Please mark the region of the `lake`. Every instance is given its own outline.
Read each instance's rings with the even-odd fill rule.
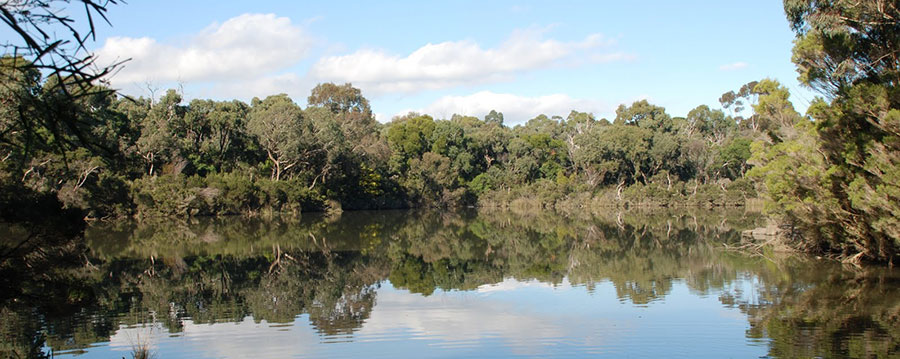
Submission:
[[[775,252],[733,250],[744,245],[740,232],[764,224],[762,215],[740,211],[631,211],[584,215],[473,210],[447,213],[427,211],[346,212],[338,215],[313,214],[291,219],[260,219],[228,218],[169,221],[98,223],[89,227],[83,240],[56,241],[43,247],[18,266],[8,265],[4,272],[0,330],[0,357],[131,358],[137,350],[157,358],[524,357],[676,357],[693,358],[900,357],[900,274],[885,267],[853,267],[830,261]]]

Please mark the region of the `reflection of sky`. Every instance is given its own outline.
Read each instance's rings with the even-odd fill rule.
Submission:
[[[322,337],[312,328],[306,315],[299,316],[293,325],[271,326],[265,322],[257,323],[249,318],[237,323],[201,324],[185,323],[183,332],[171,336],[160,328],[125,328],[118,331],[108,344],[89,349],[83,358],[129,356],[132,343],[149,336],[157,358],[260,358],[307,357],[440,357],[583,356],[600,355],[616,357],[759,357],[767,354],[765,344],[755,345],[745,338],[747,319],[736,309],[723,307],[715,295],[698,296],[692,293],[683,281],[675,281],[671,291],[663,300],[642,306],[620,301],[611,282],[600,282],[591,294],[582,286],[573,286],[567,281],[555,286],[538,282],[507,279],[499,284],[482,286],[473,291],[438,291],[427,297],[394,288],[388,283],[380,287],[370,318],[352,336]]]

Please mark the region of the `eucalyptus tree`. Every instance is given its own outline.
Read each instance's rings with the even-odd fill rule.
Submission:
[[[485,115],[484,121],[490,124],[503,125],[504,121],[504,117],[502,112],[499,112],[495,110],[491,110],[487,115]]]
[[[517,128],[518,135],[510,141],[508,147],[510,156],[508,170],[512,171],[518,183],[527,183],[543,178],[555,180],[558,176],[563,175],[569,166],[569,160],[565,143],[561,140],[553,137],[549,134],[540,132],[532,133],[522,133],[521,128]],[[523,127],[527,130],[529,126]]]
[[[182,122],[187,108],[182,105],[182,96],[174,90],[170,89],[157,103],[153,104],[141,124],[141,135],[137,143],[137,148],[146,165],[148,175],[153,176],[159,164],[174,164],[181,161],[182,145],[179,135],[179,127]],[[177,167],[183,168],[184,164],[180,162]]]
[[[431,141],[432,135],[436,125],[434,119],[430,116],[411,113],[403,117],[395,118],[392,122],[388,124],[386,137],[392,153],[391,158],[391,166],[394,171],[400,173],[404,172],[408,168],[410,160],[420,158],[425,152],[429,151],[432,145]]]
[[[492,110],[487,116],[486,114],[484,121],[472,122],[468,125],[463,125],[467,137],[471,139],[471,146],[477,150],[477,152],[483,160],[485,168],[490,169],[494,164],[505,161],[508,154],[507,148],[510,140],[513,136],[510,128],[503,125],[503,114]]]
[[[716,179],[718,171],[714,165],[721,145],[729,134],[729,123],[722,110],[711,110],[707,105],[700,105],[690,111],[685,118],[676,120],[679,134],[683,139],[682,147],[683,161],[688,162],[686,167],[690,169],[691,175],[704,183]]]
[[[744,119],[742,115],[743,111],[755,101],[756,95],[752,90],[754,89],[758,81],[750,81],[740,87],[738,91],[729,91],[723,94],[719,99],[721,105],[730,112],[730,116],[734,117],[737,122],[743,122]]]
[[[710,109],[707,105],[700,105],[690,111],[686,118],[686,125],[683,131],[687,137],[691,137],[695,135],[699,135],[706,141],[715,145],[721,145],[730,134],[735,130],[736,124],[734,120],[726,117],[723,111]]]
[[[426,152],[419,158],[414,158],[409,161],[409,168],[404,183],[413,190],[415,194],[421,196],[421,204],[433,206],[440,205],[454,205],[458,204],[458,199],[462,196],[458,193],[454,195],[452,191],[456,182],[457,177],[453,170],[451,160],[445,156],[432,152]]]
[[[313,88],[308,99],[309,107],[321,107],[330,111],[335,117],[335,121],[339,124],[341,132],[351,146],[351,151],[355,154],[372,160],[385,161],[387,150],[378,135],[378,125],[372,112],[368,101],[362,94],[361,90],[354,87],[349,83],[338,85],[331,83],[322,83]]]
[[[11,171],[18,172],[19,168],[24,167],[30,153],[34,152],[34,147],[41,144],[39,136],[38,125],[29,120],[33,115],[35,110],[34,105],[41,91],[40,74],[37,70],[20,63],[28,62],[24,58],[20,57],[5,56],[0,59],[0,113],[0,157],[1,163]]]
[[[362,203],[368,198],[379,195],[383,192],[379,187],[383,184],[381,179],[389,175],[388,163],[391,157],[391,149],[387,141],[380,132],[382,126],[377,123],[367,100],[359,89],[350,84],[338,85],[331,83],[322,83],[315,87],[308,98],[309,105],[305,111],[306,116],[313,124],[317,144],[322,152],[315,155],[317,162],[315,167],[313,181],[328,182],[327,191],[343,201]]]
[[[651,104],[646,100],[641,100],[633,103],[629,106],[621,105],[617,108],[614,123],[619,124],[627,124],[649,129],[656,131],[670,131],[674,124],[672,118],[665,112],[665,108]]]
[[[4,103],[6,121],[13,110],[19,113],[15,128],[0,124],[0,142],[11,143],[10,136],[17,137],[19,150],[18,166],[24,166],[36,145],[49,144],[57,154],[84,145],[88,146],[90,150],[111,150],[94,141],[93,126],[85,124],[84,112],[68,102],[78,101],[97,92],[112,93],[111,89],[98,85],[122,63],[101,67],[95,62],[96,58],[87,49],[88,43],[96,38],[95,20],[105,20],[108,6],[117,4],[118,0],[78,0],[74,12],[66,8],[72,1],[64,0],[22,0],[0,2],[0,16],[8,35],[0,43],[5,53],[14,55],[4,57],[0,62],[0,70],[4,75],[2,80]],[[9,160],[16,156],[9,156],[12,152],[0,153],[0,159]],[[8,101],[11,95],[17,98],[18,106]],[[33,89],[25,92],[20,91],[23,85]]]
[[[190,103],[184,119],[184,142],[189,151],[188,156],[197,171],[202,173],[228,171],[234,168],[238,161],[248,159],[248,146],[254,146],[246,131],[246,123],[250,108],[246,103],[237,100],[231,101],[195,100]]]
[[[337,115],[333,113],[324,107],[309,107],[302,112],[305,120],[310,122],[313,133],[314,144],[312,144],[318,151],[308,152],[312,155],[305,160],[309,163],[309,168],[314,178],[309,188],[313,187],[320,181],[325,184],[332,175],[349,175],[348,171],[356,172],[354,167],[358,165],[353,162],[352,148],[355,144],[347,140],[347,134],[343,131]]]
[[[805,228],[807,244],[817,251],[838,253],[856,259],[895,261],[900,248],[900,113],[900,29],[897,24],[900,17],[900,5],[895,1],[865,1],[833,0],[829,1],[785,0],[784,7],[789,23],[797,35],[792,57],[802,83],[822,93],[826,97],[815,100],[808,111],[815,120],[816,130],[804,132],[819,137],[820,144],[809,157],[815,160],[809,167],[823,188],[813,216],[795,215],[806,210],[806,201],[789,200],[789,196],[776,196],[773,206],[788,219]],[[801,180],[786,183],[788,194],[808,192],[808,184]]]
[[[625,185],[629,185],[639,181],[646,181],[647,175],[643,172],[649,160],[647,156],[649,151],[653,133],[648,129],[622,123],[605,126],[595,126],[583,133],[576,135],[573,139],[576,149],[573,154],[572,159],[576,166],[580,169],[591,186],[596,186],[604,184],[616,184],[620,191]]]
[[[647,131],[642,134],[629,130],[633,137],[642,139],[641,145],[646,146],[643,150],[630,151],[632,156],[631,161],[636,176],[641,182],[646,183],[648,178],[664,170],[668,173],[677,171],[678,160],[681,156],[681,148],[683,140],[678,135],[675,120],[665,112],[665,108],[651,104],[645,100],[635,102],[630,106],[620,105],[616,112],[615,125],[636,127]],[[670,183],[672,179],[666,178]]]
[[[263,101],[257,98],[252,99],[247,126],[248,132],[256,137],[272,166],[271,178],[276,181],[280,180],[283,174],[296,166],[306,159],[302,153],[309,140],[310,126],[302,119],[302,109],[285,94],[267,96]]]
[[[482,170],[480,165],[476,156],[476,150],[473,146],[471,138],[467,136],[463,127],[459,121],[437,121],[431,137],[431,152],[437,153],[450,159],[452,166],[451,170],[454,175],[459,178],[461,183],[470,180]]]

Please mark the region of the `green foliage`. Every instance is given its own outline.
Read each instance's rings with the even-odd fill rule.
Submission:
[[[250,145],[252,141],[246,131],[246,122],[250,107],[241,101],[219,102],[208,100],[193,100],[189,106],[185,118],[185,125],[184,136],[181,136],[187,150],[187,155],[195,171],[200,174],[215,172],[232,171],[238,161],[245,161],[252,158]]]
[[[747,165],[751,155],[751,143],[750,139],[744,138],[735,138],[727,143],[719,152],[714,166],[719,169],[721,176],[733,180],[743,177],[747,169]]]
[[[900,248],[900,179],[897,175],[900,164],[900,98],[897,86],[900,63],[897,21],[900,11],[896,4],[878,2],[785,0],[784,7],[792,27],[798,34],[792,57],[803,83],[822,92],[829,99],[816,99],[807,113],[816,121],[814,125],[796,114],[787,99],[787,91],[771,81],[760,82],[753,90],[759,94],[759,103],[754,106],[761,124],[769,135],[769,145],[755,144],[753,157],[762,167],[752,174],[762,179],[770,199],[768,210],[781,216],[794,245],[822,253],[830,253],[854,260],[894,261]]]
[[[38,191],[54,193],[65,206],[88,209],[92,218],[136,215],[140,217],[217,215],[324,209],[328,200],[343,208],[392,208],[408,206],[456,206],[476,203],[480,195],[507,203],[521,197],[548,203],[564,201],[570,196],[592,197],[609,186],[648,185],[652,178],[665,178],[666,194],[678,183],[703,176],[701,182],[714,182],[721,178],[736,178],[745,170],[747,139],[741,140],[722,113],[701,108],[686,119],[672,119],[662,108],[643,101],[620,109],[617,124],[596,120],[591,114],[572,111],[566,119],[541,115],[521,126],[505,127],[500,112],[489,113],[485,119],[455,115],[449,120],[436,120],[427,115],[409,114],[383,126],[375,123],[366,99],[351,85],[322,84],[313,90],[308,108],[302,109],[284,94],[253,100],[250,106],[239,101],[222,102],[196,99],[185,105],[178,91],[168,91],[156,103],[151,99],[120,99],[97,95],[66,106],[86,109],[84,122],[109,151],[106,155],[87,145],[55,151],[52,146],[34,146],[27,157],[20,147],[9,156],[27,162],[0,161],[4,172]],[[696,168],[701,160],[684,160],[689,144],[709,160],[703,163],[709,168],[718,158],[727,172]],[[23,94],[43,91],[36,83],[21,88]],[[8,113],[6,126],[15,126],[17,113]],[[684,194],[668,194],[665,203],[673,203]],[[10,137],[8,143],[19,146],[24,140]],[[11,82],[28,84],[21,75]]]
[[[426,152],[430,150],[432,133],[435,128],[435,122],[430,116],[411,113],[404,117],[395,120],[391,122],[387,129],[386,139],[392,151],[391,160],[392,170],[401,172],[407,169],[410,160],[421,157]]]
[[[749,138],[759,138],[759,133],[741,133],[735,119],[701,105],[686,118],[672,118],[660,107],[643,100],[619,109],[615,123],[595,119],[592,114],[573,111],[565,118],[540,114],[523,125],[506,127],[501,113],[493,111],[483,118],[455,115],[447,121],[413,113],[383,125],[376,123],[367,99],[352,85],[321,84],[312,90],[305,110],[284,94],[255,99],[250,103],[196,99],[186,104],[179,93],[171,89],[158,99],[115,98],[108,92],[92,93],[74,102],[44,94],[67,80],[52,77],[41,84],[39,75],[10,71],[7,102],[15,105],[2,114],[1,148],[10,155],[0,163],[0,171],[37,191],[52,193],[66,206],[85,209],[95,218],[136,215],[140,217],[245,214],[343,207],[348,209],[470,205],[480,203],[572,202],[570,197],[593,198],[615,191],[615,206],[623,205],[621,191],[629,185],[656,186],[664,182],[664,192],[631,196],[641,201],[673,204],[685,198],[683,182],[698,180],[701,185],[717,185],[721,179],[738,179],[747,168]],[[76,113],[82,127],[95,135],[90,143],[82,141],[74,133],[62,139],[39,127],[23,138],[19,120],[46,107]],[[658,195],[666,198],[660,201],[650,199]]]
[[[265,178],[250,179],[235,173],[221,174],[211,175],[206,177],[177,175],[166,175],[135,180],[132,185],[132,195],[136,208],[136,215],[143,218],[167,216],[185,217],[204,215],[253,214],[264,212],[298,213],[302,211],[319,211],[325,208],[325,199],[310,189],[300,180],[282,180],[278,181]]]
[[[302,109],[297,105],[285,94],[267,96],[265,100],[253,99],[247,125],[248,132],[257,138],[268,159],[273,165],[271,178],[277,181],[281,179],[282,174],[292,169],[304,158],[303,153],[311,140],[309,123],[302,120]]]
[[[169,173],[180,173],[183,168],[182,147],[176,136],[182,133],[179,125],[183,123],[183,117],[186,110],[181,104],[182,96],[173,90],[169,90],[158,102],[152,106],[145,119],[141,119],[141,134],[137,144],[137,149],[146,162],[148,175],[152,176],[162,164],[179,164],[179,169],[175,171],[171,165]]]
[[[629,124],[644,128],[662,131],[668,131],[672,128],[673,124],[672,118],[666,113],[663,107],[652,105],[646,100],[640,100],[627,107],[621,104],[617,109],[614,124]]]

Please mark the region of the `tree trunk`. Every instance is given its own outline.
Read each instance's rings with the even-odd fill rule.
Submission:
[[[282,169],[281,168],[281,162],[276,159],[272,154],[271,151],[267,150],[267,154],[268,158],[272,161],[275,167],[274,167],[272,175],[272,179],[279,182]]]
[[[142,156],[148,163],[149,165],[148,176],[152,177],[153,176],[154,168],[154,156],[153,152],[150,152],[143,156]]]

